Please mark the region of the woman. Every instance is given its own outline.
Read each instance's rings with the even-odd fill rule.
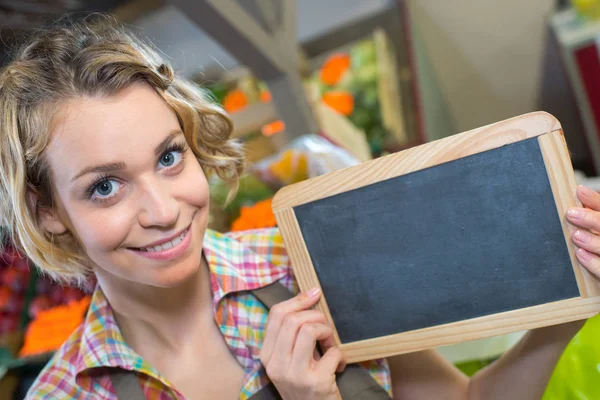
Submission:
[[[334,372],[345,367],[339,350],[330,346],[332,332],[321,313],[311,309],[321,294],[313,290],[278,305],[269,313],[249,291],[278,281],[293,290],[295,286],[282,240],[275,229],[223,235],[207,230],[209,193],[206,175],[215,173],[235,185],[243,167],[241,148],[229,139],[232,124],[218,106],[210,102],[201,90],[179,78],[157,52],[104,17],[38,32],[1,72],[0,184],[1,212],[13,241],[46,273],[61,281],[84,284],[92,274],[98,282],[85,322],[59,350],[40,375],[27,396],[33,399],[116,399],[115,389],[110,377],[116,369],[134,371],[147,399],[248,399],[271,381],[284,399],[339,399]],[[522,342],[490,367],[469,379],[430,350],[362,364],[382,386],[397,399],[528,399],[539,398],[562,351],[583,322],[577,322],[528,332]],[[569,220],[582,228],[575,237],[580,262],[596,274],[599,270],[600,238],[590,231],[600,231],[600,196],[580,187],[577,193],[587,208],[570,211]],[[323,357],[313,354],[317,340],[325,346]]]

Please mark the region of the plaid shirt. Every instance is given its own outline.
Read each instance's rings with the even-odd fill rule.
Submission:
[[[259,352],[263,339],[268,310],[248,291],[265,286],[278,280],[296,294],[297,290],[281,236],[276,228],[243,232],[224,235],[208,230],[204,242],[204,254],[209,264],[213,299],[213,310],[216,322],[229,347],[246,373],[239,399],[246,399],[270,382],[259,360]],[[38,377],[28,394],[27,399],[72,399],[117,400],[106,367],[118,367],[137,372],[140,383],[147,398],[159,400],[184,399],[183,395],[162,375],[127,345],[117,325],[110,306],[101,289],[97,288],[93,296],[89,310],[84,322],[57,352]],[[390,375],[385,359],[362,364],[386,390],[391,393]]]

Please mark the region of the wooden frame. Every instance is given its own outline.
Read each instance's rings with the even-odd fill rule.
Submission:
[[[551,115],[540,111],[500,122],[413,148],[283,188],[274,198],[273,209],[288,250],[300,289],[305,290],[320,285],[295,215],[293,207],[388,179],[527,139],[537,137],[539,143],[565,236],[569,238],[573,229],[564,216],[569,207],[579,205],[575,195],[576,185],[570,160],[560,123]],[[525,308],[402,333],[349,343],[341,343],[334,326],[334,339],[350,363],[410,352],[513,332],[588,318],[600,312],[600,282],[579,264],[575,257],[575,248],[570,240],[566,240],[573,266],[580,297]],[[316,306],[326,317],[333,326],[334,324],[324,295]]]

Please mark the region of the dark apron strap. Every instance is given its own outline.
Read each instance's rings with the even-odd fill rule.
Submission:
[[[140,385],[139,381],[135,372],[118,368],[113,368],[109,375],[111,381],[118,400],[147,400]]]
[[[337,385],[343,400],[390,400],[391,398],[387,391],[376,381],[368,371],[358,364],[349,364],[342,373],[337,374]]]
[[[294,294],[279,282],[275,282],[269,285],[256,289],[252,290],[251,293],[266,307],[270,309],[274,306],[279,303],[290,299],[294,297]]]
[[[370,373],[358,364],[349,364],[342,373],[337,374],[337,385],[343,400],[390,400],[391,398],[387,392],[375,380]],[[250,291],[269,309],[276,304],[294,297],[292,293],[284,286],[280,282],[276,282],[267,286]],[[263,400],[278,399],[281,397],[262,397],[263,395],[257,397],[262,391],[251,397],[252,400]],[[274,390],[274,387],[268,390]]]
[[[248,399],[252,400],[282,400],[278,392],[272,383],[269,383],[254,394]]]
[[[122,400],[147,400],[140,385],[137,376],[134,372],[118,368],[114,368],[109,374],[117,399]],[[282,399],[272,383],[270,383],[250,397],[253,400],[280,400]]]

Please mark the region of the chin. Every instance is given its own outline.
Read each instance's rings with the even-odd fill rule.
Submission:
[[[167,268],[163,271],[160,271],[150,284],[153,286],[164,288],[172,288],[183,284],[192,278],[196,276],[199,271],[201,263],[199,256],[197,261],[189,260],[179,265]]]
[[[193,243],[193,247],[188,255],[183,259],[176,262],[171,265],[165,265],[153,270],[152,285],[160,287],[167,288],[178,286],[184,283],[198,274],[202,264],[202,251],[203,237],[199,238],[196,237]]]

